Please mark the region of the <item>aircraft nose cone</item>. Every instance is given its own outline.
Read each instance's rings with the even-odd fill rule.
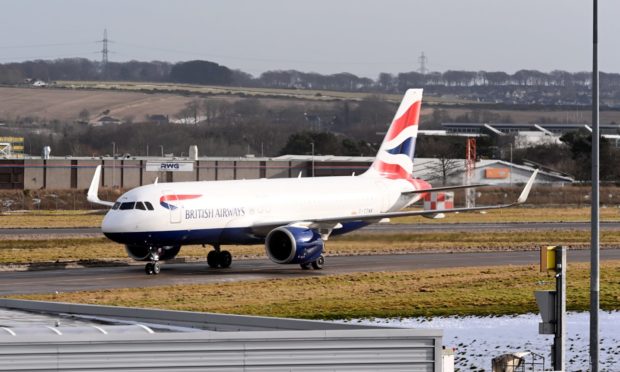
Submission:
[[[102,222],[101,229],[104,234],[108,232],[114,232],[118,230],[119,225],[117,219],[115,219],[113,215],[112,217],[113,211],[109,211],[105,216]]]

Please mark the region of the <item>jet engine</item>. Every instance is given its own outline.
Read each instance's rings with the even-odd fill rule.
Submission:
[[[265,242],[265,247],[268,257],[274,262],[280,264],[306,264],[315,261],[321,256],[324,247],[324,243],[320,235],[315,231],[306,227],[283,226],[273,229],[267,236]]]
[[[132,245],[126,245],[125,249],[128,255],[133,259],[139,261],[150,261],[150,250],[148,246]],[[169,260],[174,258],[179,253],[181,246],[165,246],[158,249],[159,255],[159,260]]]

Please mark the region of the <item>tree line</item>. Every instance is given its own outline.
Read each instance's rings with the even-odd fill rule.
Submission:
[[[27,79],[38,79],[46,81],[63,80],[98,80],[170,82],[273,88],[334,90],[360,92],[401,93],[409,87],[423,87],[431,94],[455,93],[482,101],[491,102],[561,104],[587,104],[592,75],[588,72],[573,73],[557,70],[546,73],[535,70],[519,70],[512,74],[499,71],[468,71],[452,70],[423,74],[414,71],[395,74],[380,73],[376,79],[361,77],[346,72],[328,75],[292,70],[281,70],[267,71],[256,77],[242,71],[230,69],[214,62],[197,60],[175,63],[158,61],[146,62],[135,61],[123,62],[110,62],[104,67],[101,62],[80,58],[52,59],[0,64],[0,84],[21,84]],[[620,74],[602,72],[600,87],[602,99],[620,100]]]

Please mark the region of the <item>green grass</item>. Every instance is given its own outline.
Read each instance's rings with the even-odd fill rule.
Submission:
[[[537,311],[533,293],[535,290],[552,289],[555,283],[552,274],[540,273],[537,266],[505,266],[456,269],[440,269],[385,273],[367,273],[327,276],[198,285],[175,285],[149,288],[123,289],[42,295],[17,296],[27,299],[108,305],[270,316],[296,317],[318,319],[338,319],[376,317],[397,317],[455,315],[492,315],[515,314]],[[587,264],[570,264],[568,268],[567,305],[568,310],[587,310],[589,305],[589,273]],[[620,309],[620,261],[607,261],[602,263],[601,278],[601,307],[605,310]]]
[[[361,93],[355,92],[303,89],[288,89],[226,86],[186,84],[176,83],[121,82],[79,81],[58,81],[56,86],[65,88],[78,89],[92,89],[134,91],[146,91],[166,93],[184,93],[226,95],[236,95],[259,98],[263,97],[272,98],[294,98],[315,101],[336,100],[361,100],[374,94],[366,92]],[[425,102],[458,103],[467,103],[474,104],[477,102],[458,99],[447,100],[440,97],[425,97]],[[403,98],[401,94],[380,94],[385,100],[397,103]]]
[[[537,207],[529,208],[519,207],[485,211],[484,213],[476,212],[446,214],[446,218],[437,220],[417,217],[404,217],[391,220],[395,223],[439,224],[460,223],[502,223],[553,222],[574,222],[589,221],[591,212],[589,206],[585,207],[567,207],[563,208],[553,207]],[[620,210],[617,208],[601,208],[601,220],[606,221],[620,221]]]
[[[57,210],[53,211],[45,210],[37,210],[17,213],[15,212],[1,214],[0,218],[2,222],[2,228],[70,228],[93,227],[100,227],[103,219],[103,214],[90,211]]]
[[[583,247],[589,244],[590,236],[588,231],[523,231],[501,232],[450,232],[351,234],[329,240],[326,244],[326,255],[395,254],[434,251],[445,252],[466,251],[531,250],[547,245],[566,245],[572,247]],[[63,238],[44,236],[36,238],[4,239],[0,241],[0,264],[49,262],[129,260],[123,246],[102,237],[87,238],[73,237]],[[225,246],[233,253],[235,259],[265,257],[263,244],[250,246]],[[178,257],[204,260],[210,248],[194,245],[183,247]],[[601,242],[603,247],[620,247],[620,231],[602,231]]]
[[[413,217],[394,218],[391,223],[426,224],[475,223],[501,223],[516,222],[520,223],[535,222],[570,222],[587,221],[590,217],[590,207],[577,208],[511,208],[499,210],[491,210],[484,213],[469,213],[449,214],[443,219],[434,220],[417,216]],[[1,215],[3,228],[20,228],[29,227],[50,228],[55,227],[59,228],[68,227],[99,227],[104,216],[99,211],[97,215],[91,211],[29,211],[20,213],[6,213]],[[620,221],[620,210],[616,208],[603,208],[601,212],[601,221]]]

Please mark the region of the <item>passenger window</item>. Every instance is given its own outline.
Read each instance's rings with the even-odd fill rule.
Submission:
[[[118,210],[121,204],[120,202],[115,202],[112,208],[114,210]]]
[[[154,209],[151,203],[147,201],[143,203],[146,205],[147,209],[151,211],[154,210]]]
[[[141,202],[136,202],[135,209],[143,210],[147,210],[146,209],[143,203]]]
[[[135,202],[125,202],[120,205],[120,210],[130,210],[134,209]]]

